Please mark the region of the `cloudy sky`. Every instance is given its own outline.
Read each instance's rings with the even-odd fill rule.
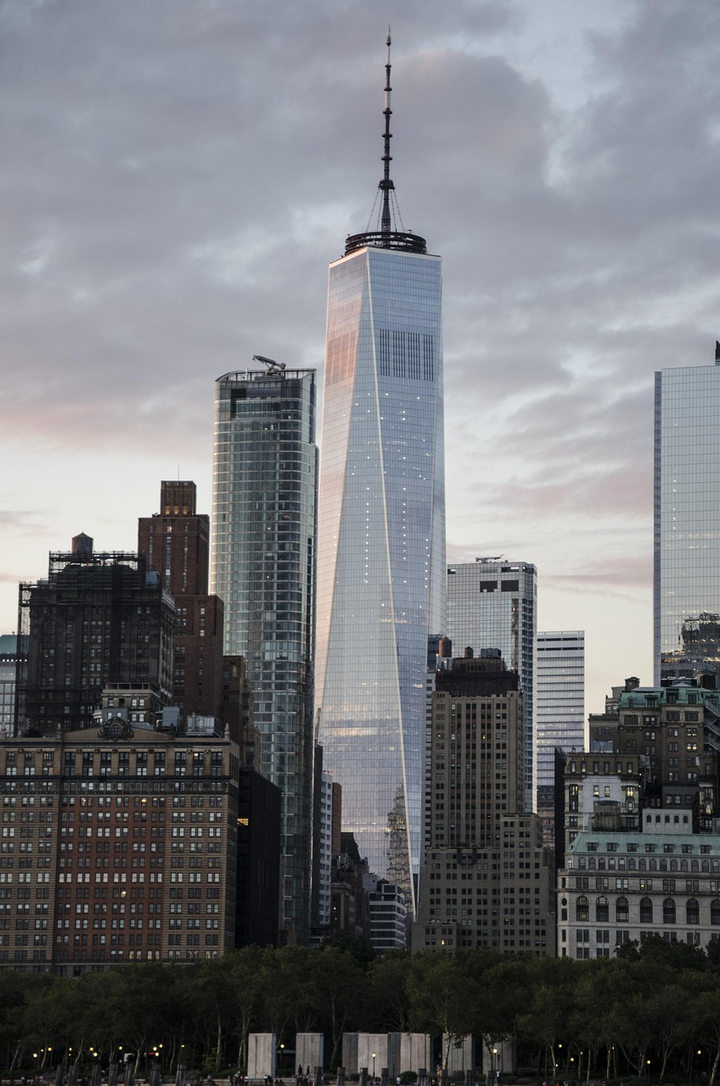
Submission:
[[[157,511],[161,478],[195,478],[201,511],[211,511],[213,380],[261,353],[298,366],[322,366],[327,264],[342,253],[345,234],[366,229],[381,171],[384,40],[390,22],[393,36],[393,173],[404,223],[444,257],[449,559],[457,561],[493,554],[538,564],[540,628],[587,630],[588,711],[600,711],[605,691],[631,673],[651,682],[652,380],[658,367],[712,364],[718,331],[720,152],[720,9],[715,0],[314,0],[0,0],[0,359],[3,395],[0,401],[0,633],[16,629],[17,583],[45,575],[48,550],[63,550],[80,530],[93,536],[99,549],[135,549],[137,517]]]

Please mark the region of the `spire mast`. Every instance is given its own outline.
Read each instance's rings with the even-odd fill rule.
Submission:
[[[385,119],[384,142],[384,152],[382,160],[384,164],[383,178],[378,185],[382,193],[381,234],[389,234],[392,229],[391,216],[390,193],[394,188],[394,184],[390,177],[390,163],[392,159],[390,152],[390,141],[392,137],[390,130],[390,119],[392,114],[391,103],[391,60],[390,51],[391,43],[390,26],[387,37],[387,58],[385,67],[386,71],[385,100],[384,115]]]
[[[368,228],[365,232],[346,236],[345,256],[362,248],[371,247],[421,254],[427,253],[425,239],[413,233],[404,231],[394,194],[395,185],[390,176],[390,165],[392,158],[390,151],[390,142],[392,135],[390,130],[391,106],[391,34],[388,26],[385,90],[385,105],[383,113],[385,120],[384,135],[383,176],[379,183],[372,210]],[[370,229],[371,221],[375,222],[375,230]],[[396,216],[399,223],[399,230],[398,223],[393,221]]]

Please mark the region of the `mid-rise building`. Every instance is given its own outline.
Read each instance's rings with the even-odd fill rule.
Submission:
[[[537,570],[533,564],[507,560],[502,557],[480,557],[473,562],[450,566],[447,571],[447,633],[459,653],[467,646],[475,648],[497,648],[509,667],[517,672],[523,693],[525,706],[525,781],[527,810],[535,809],[536,701]]]
[[[720,853],[720,807],[718,801],[720,733],[720,692],[689,683],[642,689],[633,678],[615,690],[606,715],[591,718],[590,751],[568,755],[565,778],[567,835],[564,867],[559,871],[558,896],[559,954],[580,958],[609,956],[616,945],[653,934],[699,946],[720,937]]]
[[[283,886],[283,927],[289,937],[305,942],[309,936],[313,762],[313,655],[317,458],[315,439],[315,375],[313,370],[292,370],[267,360],[268,369],[228,373],[216,381],[216,434],[214,460],[212,547],[213,590],[225,603],[225,655],[245,658],[254,704],[253,719],[260,736],[260,749],[256,753],[256,768],[282,790]]]
[[[654,583],[654,633],[655,683],[708,676],[703,682],[719,685],[716,678],[720,669],[720,506],[716,500],[720,481],[720,347],[716,343],[715,366],[680,367],[656,372],[655,386]]]
[[[412,927],[412,951],[433,947],[449,951],[463,947],[490,946],[505,952],[555,953],[554,862],[552,849],[544,846],[541,819],[525,807],[525,710],[518,673],[507,669],[497,650],[486,650],[476,659],[468,647],[465,657],[453,659],[438,669],[432,703],[431,784],[432,822],[421,875],[418,919]]]
[[[383,879],[368,875],[366,879],[370,928],[370,943],[374,951],[380,955],[391,951],[405,948],[407,941],[407,923],[408,915],[405,895],[400,887]]]
[[[238,844],[235,945],[239,947],[253,944],[261,946],[278,946],[280,927],[280,898],[282,867],[282,795],[280,789],[250,767],[241,766],[239,778],[238,807]]]
[[[83,533],[73,539],[71,552],[50,553],[48,579],[19,586],[19,627],[22,649],[18,669],[18,734],[55,732],[58,727],[89,727],[101,702],[103,689],[110,683],[153,684],[165,705],[171,701],[175,607],[158,574],[147,570],[143,557],[129,552],[93,552],[93,540]]]
[[[73,975],[110,965],[143,961],[189,961],[217,957],[235,945],[235,904],[238,819],[238,748],[225,737],[193,739],[130,721],[128,708],[112,702],[119,694],[110,693],[93,727],[0,741],[0,788],[4,830],[0,872],[0,967]]]
[[[444,626],[445,566],[441,260],[427,252],[426,239],[398,228],[394,218],[394,186],[389,174],[390,66],[388,57],[385,97],[385,172],[380,184],[380,218],[376,230],[349,236],[343,257],[331,264],[329,276],[319,511],[318,615],[316,705],[326,768],[342,787],[344,826],[353,833],[370,870],[402,886],[410,911],[414,906],[414,884],[420,857],[427,635]]]

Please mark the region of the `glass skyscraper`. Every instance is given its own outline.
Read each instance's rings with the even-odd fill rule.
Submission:
[[[655,683],[676,678],[690,678],[720,672],[720,345],[716,344],[715,366],[671,368],[656,373],[655,390],[654,581],[654,641]]]
[[[424,239],[392,228],[389,168],[389,63],[386,91],[385,177],[380,183],[383,213],[379,231],[348,237],[344,257],[330,264],[320,480],[316,665],[316,705],[325,767],[343,788],[343,828],[352,832],[372,871],[401,886],[412,906],[420,852],[427,634],[443,629],[445,552],[441,281],[441,258],[427,254]]]
[[[538,809],[552,806],[555,783],[555,748],[559,747],[567,752],[587,750],[584,700],[584,631],[555,631],[537,633],[536,712],[537,751],[536,756],[536,782]]]
[[[477,656],[485,648],[498,648],[508,668],[518,672],[524,697],[526,763],[525,767],[526,809],[534,810],[535,712],[537,581],[536,567],[529,563],[508,561],[501,557],[490,557],[449,567],[447,571],[447,634],[452,641],[454,654],[460,656],[466,646],[472,648]]]
[[[242,371],[227,374],[217,380],[213,494],[212,553],[213,590],[225,603],[224,654],[245,656],[254,699],[254,722],[262,737],[258,769],[282,790],[283,880],[283,927],[303,941],[308,933],[310,896],[313,738],[312,719],[312,661],[316,525],[317,453],[315,442],[315,375],[313,370],[286,370],[271,362],[268,371]]]

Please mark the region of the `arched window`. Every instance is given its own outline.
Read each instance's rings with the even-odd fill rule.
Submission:
[[[577,921],[589,921],[589,902],[587,896],[582,895],[577,898],[576,907],[576,917]]]
[[[608,897],[602,896],[596,900],[596,921],[599,923],[605,923],[609,922],[609,906]]]
[[[691,863],[691,872],[698,872],[699,870],[699,865],[697,860],[692,860]]]
[[[686,904],[686,923],[689,925],[698,925],[700,916],[699,903],[696,899],[689,899]]]
[[[670,823],[670,817],[667,813],[665,816],[664,822],[665,820],[665,824],[669,825]]]
[[[640,922],[650,924],[653,922],[653,905],[652,901],[649,897],[645,897],[640,900]]]
[[[671,860],[670,863],[670,871],[673,872],[677,872],[678,870],[678,861],[676,860]]]
[[[616,899],[616,922],[623,922],[625,923],[629,921],[629,908],[628,899],[623,896]]]
[[[720,899],[714,899],[711,903],[711,925],[720,925]]]
[[[711,872],[710,871],[710,866],[709,861],[705,860],[703,860],[701,864],[701,868],[702,872],[707,873]]]
[[[676,924],[676,905],[674,899],[670,898],[666,898],[663,902],[663,924]]]

